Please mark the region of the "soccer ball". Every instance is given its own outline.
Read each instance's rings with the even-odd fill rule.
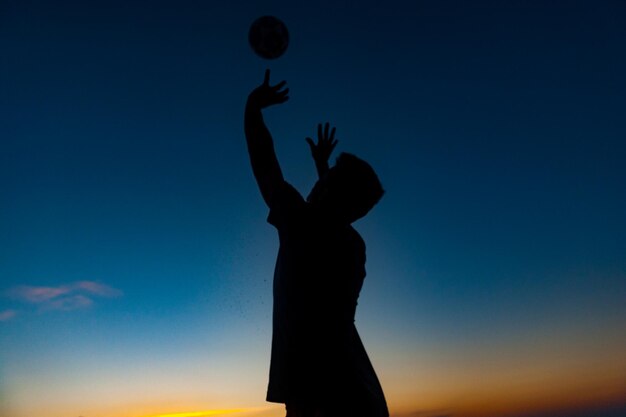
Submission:
[[[289,41],[289,35],[286,25],[280,20],[273,16],[262,16],[254,21],[251,25],[248,37],[250,45],[256,54],[266,59],[275,59],[283,55],[287,48]]]

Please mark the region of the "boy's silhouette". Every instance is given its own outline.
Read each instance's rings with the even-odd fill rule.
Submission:
[[[270,210],[268,222],[278,229],[280,245],[274,276],[273,291],[274,298],[272,351],[267,401],[285,403],[288,417],[388,417],[388,411],[383,392],[354,324],[357,301],[365,275],[365,244],[359,235],[350,224],[363,216],[378,202],[384,192],[375,173],[367,163],[350,154],[342,153],[332,168],[328,167],[328,160],[336,144],[334,127],[329,133],[329,124],[318,126],[318,142],[308,139],[320,178],[306,200],[284,179],[274,151],[273,141],[263,119],[261,110],[271,105],[284,103],[288,98],[285,80],[274,86],[269,85],[270,71],[266,70],[264,83],[250,93],[245,110],[245,132],[252,168],[263,198]]]

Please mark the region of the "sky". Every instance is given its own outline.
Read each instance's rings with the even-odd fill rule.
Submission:
[[[264,70],[271,67],[273,82],[288,81],[291,100],[264,112],[285,178],[305,195],[317,176],[305,137],[315,135],[317,123],[328,121],[337,127],[338,151],[349,151],[372,163],[387,193],[367,217],[354,224],[367,243],[367,273],[355,321],[395,417],[478,417],[623,416],[626,412],[626,85],[626,3],[619,1],[281,1],[0,1],[0,6],[0,415],[10,417],[132,417],[229,415],[259,417],[283,417],[283,407],[265,403],[271,332],[271,282],[278,242],[251,172],[243,134],[243,110],[248,92],[262,82]],[[284,56],[269,62],[253,54],[246,40],[250,23],[261,15],[276,15],[289,27],[290,45]]]

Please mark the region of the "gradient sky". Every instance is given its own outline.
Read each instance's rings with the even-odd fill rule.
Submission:
[[[137,417],[243,408],[239,415],[279,417],[283,408],[264,403],[271,333],[271,281],[278,242],[250,170],[241,119],[247,93],[262,81],[264,68],[272,68],[273,81],[288,80],[291,100],[265,113],[286,179],[306,194],[317,176],[304,137],[315,134],[316,123],[327,120],[337,126],[338,149],[362,156],[377,170],[387,192],[377,208],[355,225],[368,245],[367,275],[357,314],[357,326],[384,387],[392,414],[419,416],[564,416],[569,407],[590,416],[625,415],[626,388],[626,4],[622,1],[242,1],[40,1],[2,0],[0,4],[0,415],[10,417]],[[257,16],[274,14],[286,22],[292,39],[287,54],[275,61],[263,61],[247,45],[248,26]]]

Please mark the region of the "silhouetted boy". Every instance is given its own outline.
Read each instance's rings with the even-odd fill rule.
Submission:
[[[270,373],[267,401],[285,403],[288,417],[388,417],[388,411],[383,392],[354,324],[357,301],[365,275],[365,245],[359,234],[351,227],[351,223],[367,214],[384,193],[375,173],[367,163],[350,154],[342,153],[333,167],[329,169],[328,160],[336,144],[334,127],[329,134],[329,125],[318,126],[318,143],[307,137],[320,177],[306,200],[284,179],[276,157],[271,136],[263,120],[261,109],[285,102],[288,98],[284,81],[274,86],[269,85],[270,71],[266,70],[264,83],[250,93],[245,110],[245,131],[252,168],[263,198],[270,210],[268,221],[278,229],[280,244],[273,282],[273,331]]]

